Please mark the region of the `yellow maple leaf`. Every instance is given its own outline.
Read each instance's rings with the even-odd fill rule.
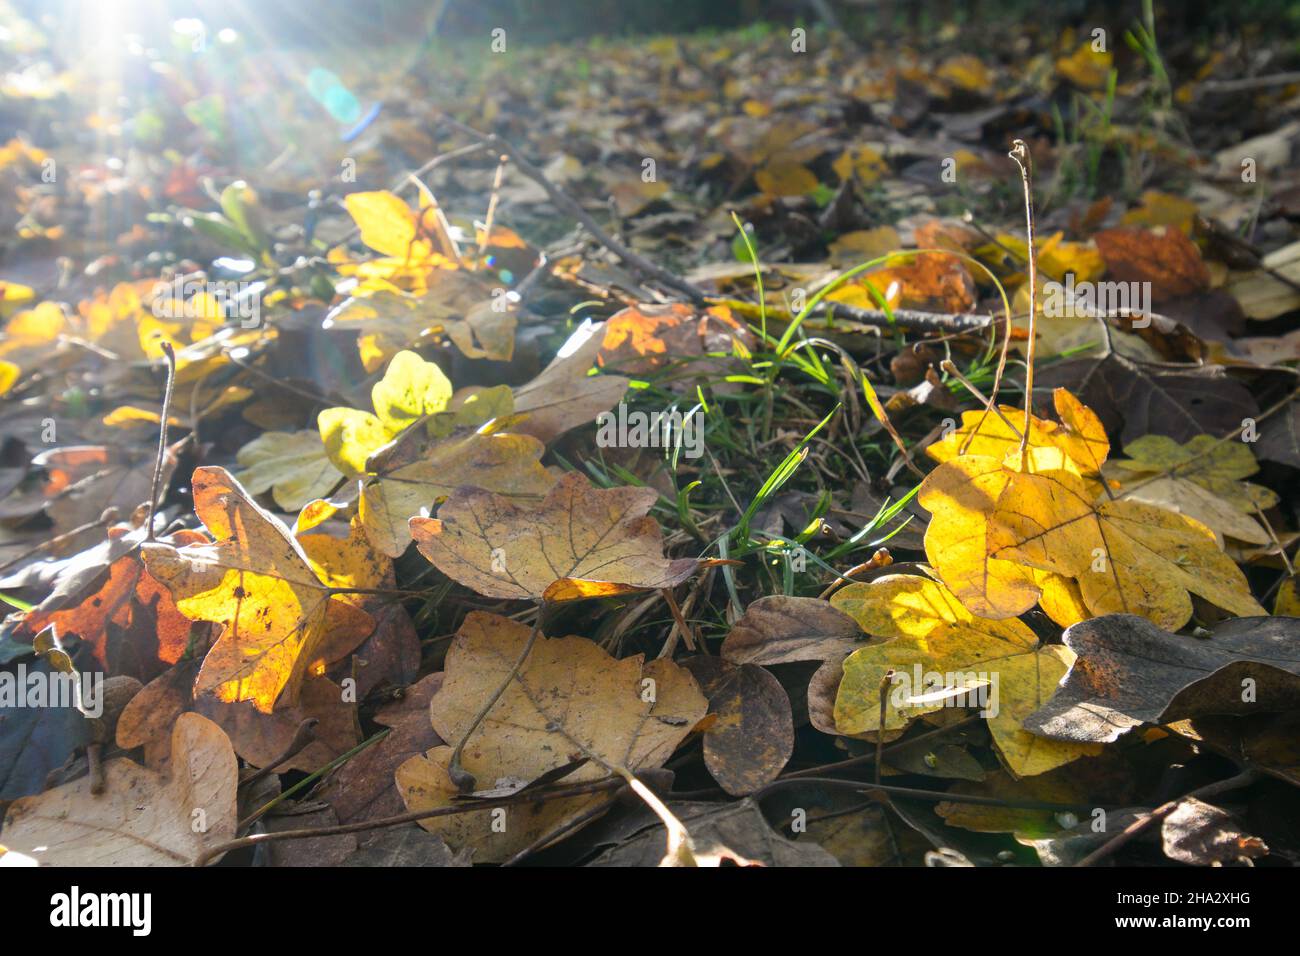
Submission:
[[[1058,623],[1070,624],[1057,615],[1128,613],[1144,615],[1166,629],[1177,630],[1191,617],[1190,591],[1237,615],[1261,613],[1240,570],[1219,548],[1213,532],[1198,521],[1162,508],[1115,496],[1096,475],[1110,450],[1097,416],[1062,389],[1056,390],[1056,402],[1062,425],[1033,419],[1023,459],[1018,447],[1012,419],[980,412],[968,421],[966,435],[949,435],[934,456],[947,459],[923,481],[918,500],[933,516],[924,540],[930,564],[964,604],[977,614],[998,619],[1016,616],[1040,601]]]
[[[213,544],[191,544],[178,549],[155,543],[142,548],[148,571],[171,591],[179,610],[189,618],[222,624],[222,633],[205,658],[196,680],[195,695],[210,691],[225,702],[251,700],[260,711],[270,713],[279,698],[293,704],[303,679],[327,662],[340,658],[364,640],[375,626],[371,616],[335,594],[312,566],[302,547],[278,520],[258,506],[241,486],[221,467],[196,468],[192,481],[195,512],[215,539]]]
[[[857,649],[845,660],[834,712],[837,729],[846,734],[873,733],[880,731],[880,688],[886,672],[895,671],[894,687],[887,691],[884,730],[901,729],[917,716],[937,711],[953,699],[978,698],[997,749],[1008,769],[1017,776],[1038,775],[1101,749],[1048,739],[1022,730],[1021,721],[1049,698],[1073,661],[1074,654],[1061,645],[1041,645],[1031,629],[1019,620],[987,620],[971,614],[943,584],[917,575],[889,575],[867,584],[852,584],[835,594],[830,603],[854,618],[868,634],[889,639]]]

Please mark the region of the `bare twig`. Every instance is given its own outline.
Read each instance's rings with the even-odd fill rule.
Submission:
[[[882,676],[879,687],[879,720],[878,724],[874,766],[874,781],[877,786],[881,783],[885,729],[887,706],[887,694],[895,675],[895,671],[890,667]]]
[[[481,260],[484,256],[489,245],[497,206],[499,201],[499,195],[508,158],[504,153],[499,158],[485,219],[483,235],[478,247],[478,259]]]
[[[1080,867],[1089,867],[1110,856],[1123,846],[1174,812],[1181,803],[1191,798],[1205,798],[1247,786],[1259,779],[1260,774],[1251,768],[1235,776],[1203,786],[1160,806],[1147,815],[1136,820],[1114,837],[1074,865]]]
[[[174,349],[170,342],[165,339],[160,343],[167,365],[166,381],[160,423],[159,443],[152,480],[147,520],[146,541],[152,542],[155,537],[154,521],[156,508],[159,500],[164,461],[167,453],[167,438],[176,374],[176,359]]]
[[[826,320],[843,319],[874,327],[891,328],[909,328],[915,331],[953,334],[980,331],[989,327],[994,321],[990,316],[971,313],[938,313],[907,309],[895,309],[889,312],[822,300],[809,312],[808,317]],[[758,305],[726,297],[710,296],[707,304],[726,305],[748,318],[757,318],[763,310],[769,319],[774,317],[788,323],[795,317],[787,311],[770,305],[761,310]]]
[[[469,800],[449,806],[419,811],[413,811],[389,817],[322,827],[259,833],[234,839],[209,848],[194,859],[193,866],[201,867],[230,851],[271,841],[286,839],[304,839],[360,832],[400,825],[421,820],[473,812],[496,807],[583,795],[589,793],[618,789],[625,786],[624,780],[616,775],[596,780],[552,789],[536,790],[500,797]]]
[[[1031,426],[1035,350],[1036,286],[1037,259],[1035,245],[1035,221],[1033,208],[1031,158],[1027,144],[1023,140],[1017,139],[1008,155],[1016,162],[1021,171],[1026,215],[1028,270],[1029,314],[1028,342],[1026,348],[1026,369],[1024,426],[1019,449],[1022,466]]]

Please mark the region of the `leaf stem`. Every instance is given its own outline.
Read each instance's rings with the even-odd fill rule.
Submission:
[[[538,610],[532,629],[523,649],[510,670],[485,704],[475,716],[457,744],[450,759],[447,770],[447,775],[462,793],[472,792],[476,784],[476,778],[462,767],[461,758],[465,745],[497,703],[511,683],[516,679],[532,650],[541,631],[542,620],[549,605],[543,600]]]
[[[160,488],[167,449],[167,435],[176,375],[176,359],[174,350],[170,341],[163,339],[160,344],[166,361],[167,369],[165,388],[161,414],[159,440],[151,486],[147,523],[146,541],[151,542],[155,539],[154,518],[160,495]]]
[[[1037,261],[1035,245],[1035,223],[1032,194],[1031,158],[1028,146],[1023,140],[1015,139],[1012,150],[1007,154],[1019,165],[1022,178],[1026,218],[1029,294],[1028,340],[1026,348],[1026,368],[1024,426],[1019,448],[1020,468],[1024,467],[1024,457],[1030,432],[1032,410],[1036,327],[1036,283]]]

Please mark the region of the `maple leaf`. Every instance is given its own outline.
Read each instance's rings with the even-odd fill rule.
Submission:
[[[992,517],[991,558],[1016,561],[1075,580],[1089,614],[1136,613],[1172,630],[1184,625],[1193,613],[1189,591],[1236,615],[1265,613],[1251,595],[1248,583],[1237,565],[1221,551],[1213,532],[1195,519],[1162,508],[1123,498],[1098,501],[1079,478],[1063,470],[1023,476],[997,501]]]
[[[570,429],[589,423],[600,413],[611,409],[627,391],[629,379],[616,375],[589,375],[604,344],[603,325],[588,322],[576,329],[554,359],[538,376],[515,391],[514,411],[528,415],[514,429],[548,443]]]
[[[475,433],[462,437],[450,438],[435,444],[422,456],[413,461],[378,471],[377,478],[363,488],[359,509],[361,519],[371,540],[380,551],[392,557],[400,555],[411,541],[410,518],[422,513],[460,487],[475,487],[517,500],[539,499],[555,484],[555,478],[539,462],[546,448],[536,439],[526,435]]]
[[[963,427],[926,449],[929,455],[942,463],[921,485],[917,501],[933,515],[924,537],[927,558],[944,582],[971,611],[988,618],[1016,617],[1039,601],[1052,618],[1065,626],[1087,616],[1076,586],[1066,578],[992,556],[991,508],[1023,475],[1005,463],[1009,456],[1018,456],[1020,412],[1004,405],[998,414],[975,411],[963,413]],[[1061,424],[1031,417],[1025,460],[1028,469],[1063,468],[1077,474],[1087,487],[1101,493],[1100,482],[1083,476],[1094,474],[1106,458],[1110,446],[1099,421],[1068,392],[1061,388],[1054,393]]]
[[[128,675],[147,681],[157,675],[164,664],[176,664],[188,646],[192,622],[178,610],[168,589],[152,576],[144,565],[140,548],[146,532],[142,528],[109,541],[87,553],[87,566],[98,572],[92,575],[72,569],[64,576],[49,597],[24,617],[21,632],[31,636],[52,625],[61,638],[76,636],[89,645],[97,662],[111,675]],[[181,530],[163,541],[174,546],[207,541],[201,533]],[[107,566],[89,563],[97,558],[109,560]]]
[[[915,687],[914,673],[944,675],[956,678],[978,675],[990,688],[987,698],[989,731],[1006,766],[1017,776],[1038,775],[1098,750],[1094,748],[1065,745],[1022,730],[1021,722],[1051,696],[1074,657],[1066,648],[1040,644],[1030,627],[1017,620],[986,620],[971,614],[943,584],[916,575],[889,575],[867,584],[852,584],[833,595],[832,605],[853,617],[868,634],[890,640],[857,649],[843,662],[843,674],[835,704],[835,724],[845,734],[874,733],[880,731],[880,688],[883,677],[890,669],[907,681],[906,693],[887,690],[884,730],[902,729],[915,717],[942,709],[945,700],[932,694],[937,688]]]
[[[427,287],[408,293],[389,284],[373,281],[354,290],[354,295],[329,313],[325,328],[357,328],[359,353],[368,371],[373,371],[398,350],[427,336],[445,335],[468,357],[508,361],[512,357],[517,319],[508,299],[501,298],[485,280],[473,273],[441,269],[425,276]]]
[[[270,490],[277,505],[287,511],[297,511],[309,502],[328,494],[345,476],[331,462],[318,431],[304,430],[292,433],[269,431],[240,448],[236,460],[242,468],[234,476],[254,495]]]
[[[990,618],[1014,617],[1040,602],[1057,623],[1069,624],[1088,616],[1116,612],[1140,613],[1165,627],[1179,628],[1191,617],[1190,591],[1235,614],[1261,613],[1240,570],[1219,548],[1213,533],[1198,521],[1161,508],[1113,496],[1099,501],[1100,482],[1093,476],[1109,450],[1097,417],[1060,388],[1055,396],[1064,426],[1032,423],[1022,470],[1017,451],[1004,456],[963,453],[944,462],[923,481],[917,500],[934,515],[925,537],[926,556],[945,583],[970,610]],[[990,452],[1008,440],[999,430],[1009,425],[990,414],[970,437],[971,447]]]
[[[570,637],[539,640],[498,701],[465,742],[462,765],[478,779],[518,787],[585,756],[590,761],[563,778],[566,784],[604,778],[612,767],[634,771],[660,767],[706,713],[707,701],[688,672],[667,659],[644,662],[642,655],[616,660],[587,638]],[[460,740],[469,732],[484,700],[508,678],[530,636],[530,628],[501,616],[478,611],[468,614],[447,654],[443,687],[433,696],[430,709],[434,729],[443,740]],[[501,861],[606,798],[595,794],[508,809],[505,833],[494,832],[488,810],[420,821],[424,828],[442,837],[454,849],[474,845],[476,861]],[[405,762],[396,770],[397,785],[409,810],[429,809],[460,801],[460,792],[447,775],[452,748],[443,745]]]
[[[402,351],[393,357],[383,377],[372,389],[373,413],[345,407],[326,408],[317,418],[321,436],[330,461],[342,472],[351,476],[364,474],[368,457],[416,421],[445,410],[452,396],[452,386],[440,368],[411,351]]]
[[[269,714],[282,693],[288,706],[294,704],[303,679],[326,661],[338,659],[362,641],[375,628],[371,616],[335,594],[312,567],[302,547],[279,521],[260,507],[224,468],[202,467],[195,470],[192,481],[195,512],[216,541],[209,545],[190,545],[177,549],[153,543],[144,547],[145,564],[151,574],[169,588],[180,611],[192,619],[222,624],[223,631],[207,656],[196,680],[195,695],[211,691],[223,702],[252,700],[258,709]]]
[[[164,776],[124,758],[109,760],[104,767],[105,792],[92,794],[90,777],[83,777],[36,796],[24,797],[10,805],[4,824],[5,843],[50,866],[179,866],[191,864],[204,850],[233,838],[236,824],[237,759],[225,734],[212,722],[196,714],[183,714],[177,719],[172,733],[171,775]],[[194,826],[200,812],[204,826]]]
[[[1130,459],[1110,461],[1106,474],[1119,481],[1126,497],[1169,507],[1193,517],[1215,530],[1240,540],[1265,545],[1271,540],[1263,527],[1247,516],[1275,506],[1279,499],[1273,490],[1242,480],[1258,472],[1259,467],[1248,445],[1235,441],[1224,442],[1209,435],[1201,435],[1182,445],[1163,435],[1147,435],[1125,446],[1124,451]]]
[[[665,559],[660,528],[646,513],[659,498],[656,490],[640,487],[597,489],[580,473],[568,473],[556,483],[536,509],[529,509],[495,493],[473,490],[457,491],[439,508],[438,519],[413,517],[409,526],[420,552],[445,574],[480,593],[490,597],[563,601],[675,586],[690,576],[699,563],[694,559]]]

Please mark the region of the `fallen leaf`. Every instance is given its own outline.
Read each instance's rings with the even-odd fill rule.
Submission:
[[[835,857],[810,840],[792,841],[773,831],[757,804],[747,798],[729,805],[669,802],[667,807],[689,830],[697,855],[725,859],[739,857],[747,864],[779,867],[840,866]],[[656,820],[647,820],[645,828],[618,846],[607,849],[587,865],[595,867],[658,867],[664,855],[664,827]]]
[[[351,867],[390,868],[399,867],[471,867],[472,853],[454,854],[440,838],[413,824],[407,826],[391,827],[381,830],[369,840],[361,843],[357,850],[337,865]]]
[[[941,578],[967,607],[983,616],[1002,619],[1023,613],[1045,596],[1044,605],[1060,623],[1074,623],[1079,614],[1141,613],[1160,625],[1178,629],[1191,617],[1190,591],[1237,615],[1261,613],[1239,568],[1219,548],[1212,531],[1191,518],[1151,505],[1101,493],[1100,483],[1090,476],[1109,450],[1096,416],[1063,390],[1056,391],[1058,410],[1067,428],[1033,427],[1023,470],[1018,466],[1018,451],[1003,457],[975,452],[994,449],[1007,438],[998,432],[1008,426],[995,415],[986,416],[971,442],[973,450],[947,460],[925,478],[917,498],[934,516],[926,533],[926,554]]]
[[[50,772],[61,766],[80,747],[89,741],[89,725],[79,708],[70,700],[50,701],[44,706],[19,706],[14,693],[25,690],[25,682],[20,682],[23,672],[27,679],[45,681],[53,688],[60,686],[50,679],[54,673],[46,659],[24,661],[21,674],[16,667],[7,667],[0,671],[0,679],[8,688],[0,698],[0,802],[41,792]]]
[[[1180,372],[1143,365],[1113,352],[1101,358],[1072,359],[1043,368],[1040,384],[1068,387],[1099,416],[1109,434],[1118,434],[1125,445],[1149,434],[1165,435],[1183,443],[1202,433],[1224,435],[1240,427],[1245,418],[1259,416],[1260,408],[1247,389],[1216,366]],[[1263,424],[1266,431],[1271,419]]]
[[[1197,248],[1181,229],[1161,226],[1154,229],[1118,228],[1099,232],[1093,237],[1106,263],[1109,276],[1115,281],[1151,283],[1150,300],[1157,303],[1206,291],[1210,284],[1209,272]]]
[[[1300,676],[1300,657],[1295,648],[1300,619],[1260,617],[1227,620],[1215,627],[1209,640],[1177,636],[1135,615],[1113,614],[1076,624],[1064,631],[1063,641],[1078,657],[1054,698],[1024,720],[1028,729],[1060,740],[1107,743],[1139,725],[1210,714],[1249,714],[1261,709],[1275,710],[1295,694],[1285,692],[1295,683],[1287,675]],[[1258,701],[1244,699],[1242,680],[1249,677],[1259,686]]]
[[[1254,544],[1267,544],[1271,539],[1258,522],[1248,516],[1276,505],[1279,497],[1269,489],[1243,480],[1260,470],[1248,445],[1239,441],[1220,442],[1212,436],[1202,435],[1181,446],[1166,436],[1147,435],[1126,446],[1123,450],[1130,459],[1108,462],[1107,474],[1119,480],[1118,489],[1131,499],[1161,505],[1191,516],[1216,531]]]
[[[794,747],[794,731],[789,698],[778,680],[763,668],[752,664],[733,665],[714,657],[698,656],[687,659],[683,665],[696,679],[709,702],[709,711],[716,719],[702,734],[705,765],[724,790],[734,796],[744,796],[759,790],[778,776],[790,758]]]
[[[768,196],[780,198],[805,196],[818,188],[818,179],[807,167],[797,163],[779,161],[759,169],[755,174],[755,181],[761,191]]]
[[[333,594],[310,565],[306,554],[284,526],[260,507],[224,468],[202,467],[195,470],[192,481],[195,512],[216,541],[210,545],[190,545],[177,549],[153,543],[144,547],[145,564],[150,573],[169,588],[180,611],[195,620],[206,620],[223,625],[222,633],[206,657],[195,688],[196,695],[211,691],[225,702],[252,700],[260,711],[269,714],[282,693],[288,705],[295,704],[300,685],[310,671],[352,649],[374,629],[370,615]]]
[[[868,309],[879,309],[882,301],[890,307],[963,314],[973,307],[975,299],[974,282],[960,260],[945,253],[927,253],[907,255],[896,265],[888,264],[861,277],[851,280],[828,293],[825,299]]]
[[[456,492],[439,509],[439,518],[412,518],[410,531],[421,553],[444,573],[481,594],[492,597],[562,601],[676,586],[690,576],[698,566],[696,559],[669,559],[662,557],[662,537],[657,523],[646,514],[659,497],[652,488],[596,489],[581,473],[569,473],[557,482],[537,508],[526,508],[500,495],[482,491]]]
[[[881,685],[886,673],[892,670],[896,677],[886,688],[884,730],[904,729],[915,717],[969,700],[969,706],[980,706],[1000,756],[1015,776],[1038,775],[1098,750],[1065,745],[1021,729],[1022,721],[1049,699],[1073,660],[1070,651],[1055,645],[1041,645],[1031,629],[1018,620],[983,620],[970,613],[943,584],[915,575],[887,575],[868,584],[851,584],[834,595],[832,604],[853,616],[868,634],[889,640],[858,649],[847,658],[834,709],[835,726],[845,734],[872,733],[881,730]],[[935,690],[987,687],[983,695],[937,697]]]
[[[318,796],[333,805],[341,822],[348,823],[394,815],[402,812],[403,806],[393,775],[397,768],[408,760],[443,745],[443,741],[433,729],[429,715],[430,700],[442,685],[444,675],[440,672],[427,676],[407,689],[400,699],[379,709],[373,720],[391,730],[383,739],[367,747],[340,767],[321,788]]]
[[[345,476],[331,462],[319,431],[304,430],[292,433],[268,431],[242,447],[237,454],[237,461],[241,468],[234,476],[251,494],[257,495],[270,490],[277,505],[285,511],[298,511],[311,500],[326,497]]]
[[[603,345],[603,325],[585,323],[573,333],[552,362],[535,379],[515,390],[514,411],[528,415],[514,430],[533,436],[548,444],[568,430],[594,421],[597,415],[612,408],[627,391],[629,380],[622,376],[589,374]]]
[[[707,702],[689,673],[666,659],[644,663],[640,655],[616,661],[591,641],[577,637],[539,640],[500,698],[465,743],[461,764],[478,780],[490,783],[511,780],[527,783],[585,756],[592,759],[563,779],[567,784],[603,778],[611,766],[633,771],[660,767],[707,711]],[[448,651],[444,682],[431,704],[433,727],[443,740],[458,741],[464,737],[487,696],[505,681],[530,637],[530,628],[497,615],[471,611]],[[504,832],[492,826],[492,809],[424,820],[421,826],[443,838],[452,849],[474,846],[476,862],[500,862],[608,797],[595,794],[506,808]],[[397,770],[398,787],[409,810],[431,809],[456,802],[459,791],[446,774],[453,748],[439,747],[405,762]]]
[[[1081,44],[1067,57],[1057,58],[1056,69],[1076,86],[1085,90],[1100,90],[1106,86],[1113,63],[1113,53],[1106,51],[1095,51],[1090,41]]]
[[[372,542],[381,552],[395,558],[401,554],[411,542],[411,517],[424,514],[459,488],[477,488],[517,502],[538,501],[555,483],[555,477],[539,463],[545,447],[530,435],[475,433],[435,443],[421,458],[389,469],[377,469],[376,478],[365,485],[360,502],[360,517]]]
[[[212,722],[196,714],[183,714],[177,719],[172,738],[172,773],[165,777],[122,757],[104,764],[105,793],[92,795],[88,776],[35,796],[22,798],[9,806],[4,828],[6,842],[48,866],[185,866],[207,849],[235,837],[237,761],[226,735]]]
[[[355,746],[359,741],[355,703],[349,702],[340,686],[324,677],[312,677],[303,682],[296,705],[278,707],[273,713],[263,713],[252,701],[224,702],[209,694],[199,695],[195,710],[224,729],[239,757],[251,766],[261,768],[271,764],[285,752],[303,721],[310,718],[316,720],[313,741],[288,760],[276,766],[279,773],[294,770],[313,773]]]
[[[1193,797],[1181,799],[1175,810],[1161,822],[1162,847],[1166,856],[1175,861],[1192,865],[1209,866],[1236,863],[1267,855],[1269,850],[1262,840],[1241,830],[1231,814],[1224,810]]]
[[[858,623],[834,603],[817,599],[770,594],[751,603],[729,631],[719,651],[722,658],[734,664],[772,665],[800,661],[840,660],[859,646],[863,637]]]

